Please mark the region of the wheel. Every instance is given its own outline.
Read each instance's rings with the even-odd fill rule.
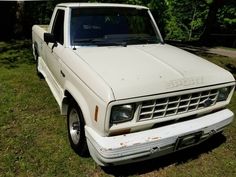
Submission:
[[[68,136],[72,149],[79,155],[83,157],[87,157],[88,155],[88,151],[85,134],[84,127],[85,125],[81,110],[79,108],[77,104],[73,100],[71,104],[69,104],[69,105],[67,117],[67,122]]]

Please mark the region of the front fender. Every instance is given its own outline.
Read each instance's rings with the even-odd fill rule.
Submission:
[[[77,87],[73,84],[72,83],[67,81],[65,84],[65,91],[68,91],[71,95],[75,101],[76,101],[82,112],[86,125],[91,125],[91,121],[90,114],[89,106],[86,100],[83,95],[79,92]],[[61,111],[63,115],[66,115],[67,113],[67,107],[69,107],[63,104],[61,106]]]

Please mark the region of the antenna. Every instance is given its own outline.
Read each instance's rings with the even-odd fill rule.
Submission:
[[[73,48],[71,49],[76,50],[76,48],[74,42],[74,38],[73,36],[72,43]]]

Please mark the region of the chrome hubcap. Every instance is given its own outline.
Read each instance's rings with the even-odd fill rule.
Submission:
[[[74,144],[78,144],[78,143],[80,139],[80,122],[79,115],[76,109],[73,108],[70,113],[69,118],[69,130],[71,138]]]

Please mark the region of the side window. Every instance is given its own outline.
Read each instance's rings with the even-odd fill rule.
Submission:
[[[64,43],[64,10],[59,9],[56,14],[52,30],[52,34],[53,33],[56,40],[58,42],[63,45]]]

